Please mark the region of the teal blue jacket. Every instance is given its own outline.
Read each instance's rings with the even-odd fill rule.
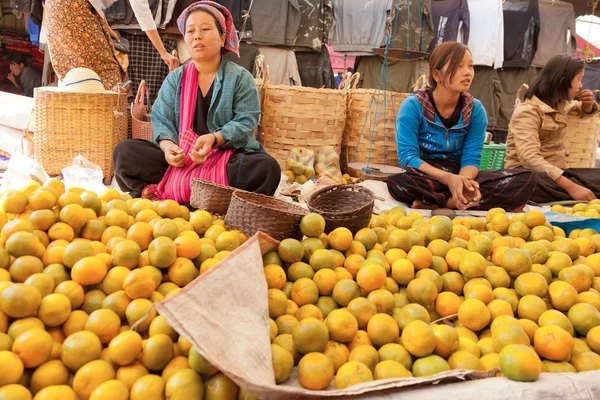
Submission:
[[[232,62],[223,59],[216,76],[213,86],[213,93],[208,114],[207,125],[210,132],[215,133],[219,132],[227,142],[224,148],[242,149],[249,152],[264,151],[263,147],[252,135],[257,125],[260,112],[260,104],[257,89],[252,76],[248,71]],[[181,85],[184,67],[182,66],[171,72],[163,83],[152,109],[152,126],[154,142],[158,144],[161,140],[168,140],[178,143],[181,103]]]

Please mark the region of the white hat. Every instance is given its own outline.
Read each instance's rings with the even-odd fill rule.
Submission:
[[[103,83],[97,73],[90,69],[86,68],[75,68],[68,71],[64,78],[59,85],[58,90],[67,92],[88,93],[105,93],[106,91]]]

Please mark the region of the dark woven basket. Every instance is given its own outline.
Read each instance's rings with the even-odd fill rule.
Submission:
[[[309,212],[302,207],[265,195],[238,190],[236,190],[233,194],[229,208],[225,217],[225,224],[230,227],[241,231],[251,236],[260,231],[267,234],[277,240],[282,240],[288,238],[294,238],[300,240],[303,236],[300,230],[299,225],[301,218]]]
[[[312,195],[307,203],[310,211],[322,215],[326,222],[325,232],[328,233],[339,227],[345,227],[354,233],[363,228],[368,227],[373,212],[375,197],[374,193],[365,187],[358,185],[334,185],[319,190]]]
[[[204,210],[216,215],[224,215],[227,213],[233,192],[237,189],[231,187],[221,185],[198,179],[192,179],[192,188],[190,202],[191,206],[200,210]]]

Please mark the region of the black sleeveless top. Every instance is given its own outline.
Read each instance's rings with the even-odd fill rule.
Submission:
[[[201,89],[198,87],[197,101],[194,119],[194,132],[199,136],[210,133],[207,123],[208,112],[210,107],[211,102],[213,93],[213,86],[212,84],[206,96],[203,96]]]

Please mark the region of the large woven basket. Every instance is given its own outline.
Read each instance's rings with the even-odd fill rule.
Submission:
[[[241,231],[251,236],[260,231],[267,234],[275,239],[280,240],[288,238],[294,238],[299,240],[303,237],[299,227],[300,219],[309,212],[301,207],[269,196],[238,190],[236,190],[233,194],[229,208],[225,217],[225,224],[230,227]]]
[[[294,86],[270,85],[266,82],[264,89],[264,96],[261,121],[262,136],[261,141],[267,152],[279,162],[283,169],[290,150],[297,147],[317,150],[324,146],[333,146],[339,155],[346,118],[346,92],[341,90],[321,89]]]
[[[60,175],[62,169],[72,164],[73,158],[80,154],[102,169],[105,182],[110,182],[113,175],[112,152],[116,145],[127,138],[128,122],[126,113],[127,97],[124,93],[119,94],[115,92],[99,93],[77,93],[56,91],[49,88],[35,88],[34,93],[34,119],[35,133],[34,137],[35,159],[42,164],[46,171],[51,176]]]
[[[204,210],[216,215],[226,215],[231,199],[233,193],[236,189],[232,187],[217,184],[199,179],[193,179],[190,203],[193,208]]]
[[[310,211],[322,215],[326,222],[325,232],[328,233],[339,227],[345,227],[354,233],[363,228],[368,227],[373,212],[375,197],[374,193],[365,187],[358,185],[332,185],[319,190],[310,197],[308,203],[308,207]]]
[[[577,112],[572,112],[568,114],[568,127],[564,142],[567,152],[566,160],[567,168],[595,168],[596,164],[596,156],[600,138],[600,117],[597,113],[594,117],[580,117]]]
[[[352,162],[398,166],[396,135],[396,120],[401,103],[408,97],[409,93],[400,93],[375,89],[356,89],[359,78],[359,74],[354,74],[349,83],[353,86],[348,92],[347,118],[342,141],[342,151],[340,159],[343,169],[348,172],[348,164]]]

